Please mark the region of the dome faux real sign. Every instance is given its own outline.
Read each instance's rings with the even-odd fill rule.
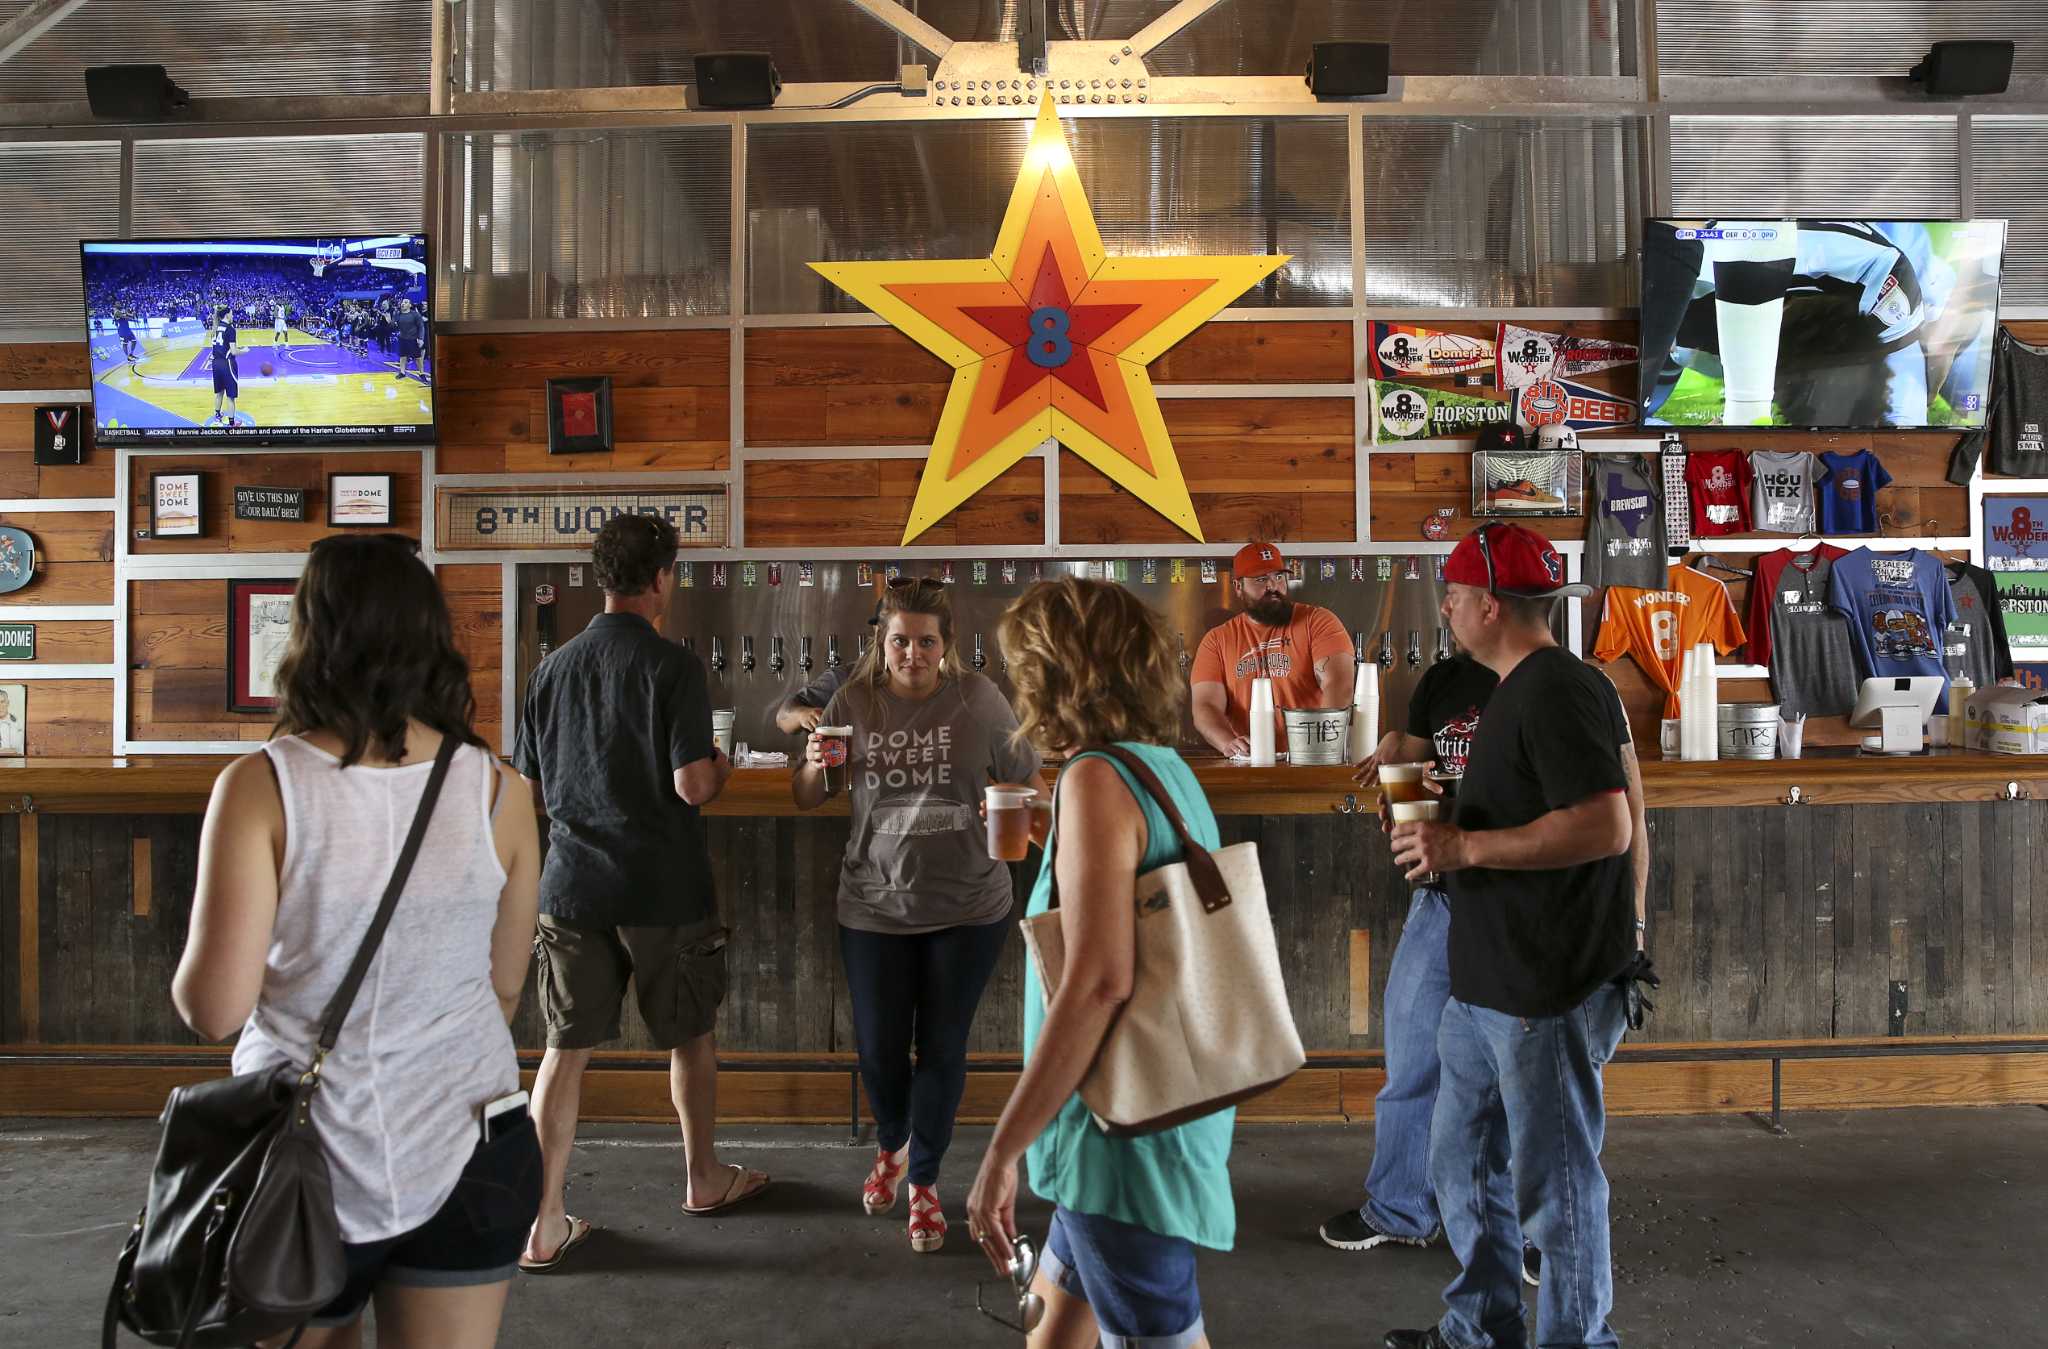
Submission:
[[[954,376],[902,541],[907,544],[1040,445],[1056,439],[1199,541],[1203,537],[1145,367],[1158,356],[1290,259],[1285,255],[1241,257],[1107,256],[1050,98],[1044,99],[993,250],[983,259],[813,263],[813,268],[954,368]]]

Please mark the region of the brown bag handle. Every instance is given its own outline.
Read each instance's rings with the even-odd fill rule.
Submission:
[[[1099,754],[1112,760],[1127,770],[1151,797],[1174,828],[1183,849],[1183,861],[1187,866],[1204,912],[1212,914],[1233,903],[1230,891],[1211,852],[1192,838],[1177,806],[1152,769],[1137,756],[1119,746],[1111,744],[1087,747],[1075,754],[1061,770],[1061,777],[1082,757],[1089,754]],[[1058,877],[1055,869],[1050,884],[1048,911],[1058,909]],[[1055,832],[1057,825],[1057,782],[1055,788]],[[1045,865],[1054,866],[1053,859],[1049,853]]]

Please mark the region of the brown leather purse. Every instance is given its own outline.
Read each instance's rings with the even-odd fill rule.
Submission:
[[[120,1325],[152,1344],[189,1349],[230,1349],[290,1331],[294,1345],[310,1317],[342,1292],[346,1272],[327,1159],[309,1115],[322,1070],[389,925],[457,748],[456,738],[446,735],[378,910],[351,965],[324,1011],[317,1051],[306,1069],[287,1064],[173,1090],[161,1117],[163,1130],[146,1200],[120,1254],[103,1318],[102,1349],[114,1347]]]

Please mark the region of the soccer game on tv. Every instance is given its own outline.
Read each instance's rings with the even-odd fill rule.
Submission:
[[[424,234],[84,242],[81,247],[97,441],[117,445],[340,441],[407,442],[431,440],[434,425],[429,256]]]
[[[1959,428],[1985,425],[2005,229],[2003,220],[1697,219],[1645,221],[1642,267],[1640,398],[1643,424],[1655,426],[1782,426],[1821,428]]]

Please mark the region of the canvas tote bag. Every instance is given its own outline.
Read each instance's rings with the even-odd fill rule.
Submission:
[[[1305,1054],[1290,1011],[1255,844],[1247,842],[1210,852],[1192,839],[1177,806],[1148,765],[1125,749],[1109,746],[1092,749],[1124,766],[1160,806],[1182,843],[1184,859],[1136,877],[1135,977],[1131,995],[1113,1022],[1079,1092],[1101,1129],[1115,1137],[1155,1133],[1224,1109],[1277,1086],[1305,1064]],[[1055,874],[1047,911],[1021,923],[1025,940],[1049,1002],[1059,985],[1065,958]]]

